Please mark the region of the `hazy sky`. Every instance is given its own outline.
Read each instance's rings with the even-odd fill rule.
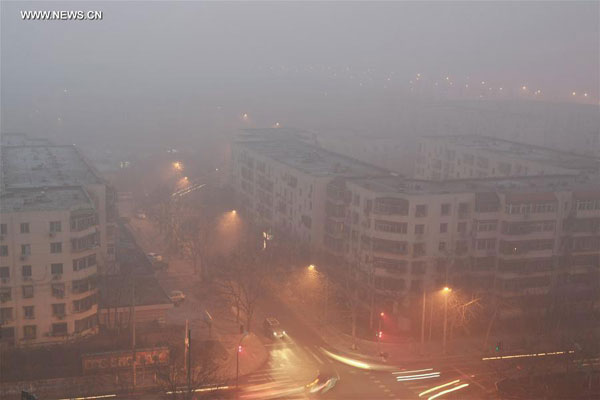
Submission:
[[[31,134],[69,137],[154,134],[167,130],[188,131],[237,125],[236,116],[247,107],[269,122],[279,117],[270,113],[274,106],[282,117],[298,111],[293,98],[309,99],[310,89],[335,97],[345,84],[355,79],[382,90],[388,87],[378,82],[391,77],[403,91],[418,72],[436,82],[447,76],[459,83],[482,80],[495,87],[541,89],[548,99],[562,99],[573,91],[589,93],[588,101],[598,102],[599,70],[599,2],[356,2],[310,3],[242,2],[19,2],[1,1],[1,131],[23,131]],[[102,10],[103,21],[22,21],[20,10]]]

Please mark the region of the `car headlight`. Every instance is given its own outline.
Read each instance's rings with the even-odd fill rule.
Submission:
[[[283,331],[282,334],[285,335],[286,335],[286,331]]]
[[[273,332],[273,336],[277,336],[277,333],[275,332]]]

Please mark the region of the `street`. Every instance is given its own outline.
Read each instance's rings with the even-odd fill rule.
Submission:
[[[404,365],[389,365],[379,361],[370,364],[343,354],[332,348],[323,340],[318,328],[314,329],[306,321],[311,319],[300,316],[284,303],[281,298],[272,293],[266,293],[259,303],[255,315],[252,331],[259,336],[268,352],[268,360],[252,372],[239,378],[239,398],[250,399],[285,398],[310,398],[305,386],[311,382],[321,373],[340,377],[334,388],[319,396],[330,399],[419,399],[419,394],[434,387],[454,382],[437,390],[426,393],[425,399],[442,391],[466,384],[453,394],[449,393],[443,397],[457,396],[462,399],[482,399],[495,398],[487,394],[494,391],[496,372],[490,369],[490,364],[483,364],[480,358],[453,356],[431,361],[413,361]],[[204,337],[208,334],[203,315],[205,308],[215,317],[214,324],[234,324],[234,312],[215,298],[199,299],[198,290],[199,284],[191,272],[191,266],[184,260],[171,258],[168,271],[159,273],[159,282],[167,294],[172,290],[182,290],[186,295],[186,300],[179,306],[172,309],[167,316],[167,323],[180,324],[187,319],[194,334]],[[133,229],[140,244],[148,251],[160,251],[160,237],[149,220],[132,220]],[[276,317],[288,335],[283,339],[275,339],[266,336],[262,329],[262,321],[267,317]],[[240,369],[244,370],[244,348],[240,354]],[[346,357],[347,363],[334,359],[331,354]],[[378,365],[384,365],[385,371],[374,370]],[[233,396],[237,396],[234,391],[226,391]]]

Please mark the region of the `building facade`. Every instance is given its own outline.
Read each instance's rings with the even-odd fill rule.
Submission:
[[[378,308],[400,313],[427,292],[435,291],[447,285],[454,285],[472,292],[490,294],[501,304],[501,317],[509,318],[528,312],[544,312],[557,307],[572,313],[585,313],[599,309],[600,283],[600,180],[583,177],[546,176],[542,177],[431,182],[389,177],[338,180],[330,183],[325,240],[326,247],[352,264],[376,293],[375,303]]]
[[[19,136],[10,136],[2,141],[2,177],[0,211],[0,327],[2,341],[18,346],[61,342],[97,331],[98,297],[97,281],[99,275],[113,273],[115,268],[115,213],[113,192],[85,161],[74,146],[58,146]]]
[[[251,140],[240,140],[232,143],[231,166],[231,183],[236,193],[240,211],[265,230],[277,231],[313,248],[321,248],[324,239],[327,190],[327,184],[336,177],[361,177],[385,175],[388,171],[333,153],[291,138],[275,138],[270,135],[272,130],[266,130],[265,136],[255,137]]]
[[[576,175],[582,173],[596,173],[600,167],[600,162],[597,158],[573,154],[542,147],[476,135],[449,135],[447,136],[427,136],[419,139],[414,175],[415,179],[421,179],[438,181],[452,179],[464,179],[518,176],[558,175]]]

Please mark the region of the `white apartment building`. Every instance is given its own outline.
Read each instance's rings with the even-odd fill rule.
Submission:
[[[248,216],[263,229],[282,232],[314,248],[319,248],[323,245],[327,185],[334,177],[361,177],[387,175],[388,171],[342,156],[285,136],[272,136],[280,131],[276,129],[266,129],[261,133],[254,129],[252,137],[247,136],[232,144],[231,165],[231,182],[236,194],[241,212]]]
[[[448,136],[427,136],[419,139],[414,175],[416,179],[434,180],[463,179],[516,176],[557,175],[576,175],[580,173],[596,173],[600,166],[600,159],[559,151],[543,147],[477,135],[450,135]]]
[[[560,306],[574,313],[598,309],[597,299],[600,293],[600,180],[583,177],[546,176],[542,177],[471,180],[448,182],[433,182],[403,179],[398,177],[379,177],[367,179],[339,179],[331,183],[328,198],[325,244],[361,272],[363,282],[370,284],[377,294],[376,304],[378,308],[400,313],[421,297],[424,290],[433,291],[447,285],[457,285],[475,292],[489,293],[502,299],[502,317],[512,317],[536,309],[547,309],[552,299],[560,298]]]
[[[114,243],[115,229],[114,193],[85,161],[74,146],[58,146],[20,136],[7,135],[3,139],[1,152],[2,178],[0,198],[0,332],[2,341],[18,346],[36,344],[55,343],[96,332],[98,307],[97,290],[98,275],[113,272],[115,265]]]

